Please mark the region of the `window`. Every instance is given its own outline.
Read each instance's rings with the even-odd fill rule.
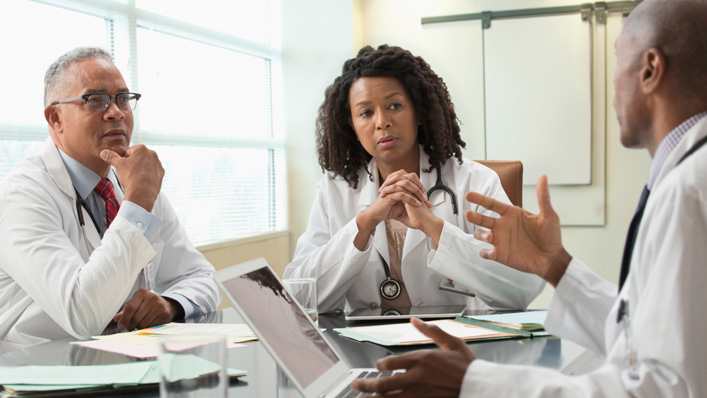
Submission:
[[[131,91],[143,94],[136,110],[132,144],[145,144],[157,151],[166,171],[162,189],[176,210],[187,233],[195,244],[207,244],[286,228],[286,205],[282,98],[279,0],[212,0],[206,3],[183,0],[106,0],[99,2],[88,0],[14,0],[0,3],[0,38],[0,52],[16,55],[0,64],[0,86],[5,95],[0,98],[0,178],[4,177],[19,160],[37,153],[48,134],[43,115],[43,77],[48,66],[60,55],[78,46],[100,46],[111,52]]]

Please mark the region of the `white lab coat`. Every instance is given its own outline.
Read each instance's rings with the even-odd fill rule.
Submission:
[[[558,286],[549,310],[546,327],[551,333],[576,342],[607,357],[606,364],[593,372],[577,377],[564,376],[548,370],[523,366],[510,367],[476,360],[468,368],[460,396],[467,397],[707,397],[707,312],[704,307],[707,302],[707,188],[707,145],[701,148],[676,167],[676,163],[695,142],[707,135],[707,116],[690,129],[666,161],[653,187],[639,230],[626,283],[618,296],[616,286],[604,280],[579,261],[573,260]],[[629,300],[629,327],[616,323],[619,300]],[[636,352],[637,362],[634,370],[628,363],[629,352]],[[627,345],[627,334],[633,342]]]
[[[508,198],[501,186],[498,176],[490,169],[473,161],[465,160],[461,166],[456,159],[449,159],[442,168],[442,181],[456,193],[459,212],[454,216],[449,195],[443,191],[437,191],[429,198],[433,205],[431,212],[445,221],[437,256],[442,262],[445,257],[455,257],[465,270],[474,274],[464,285],[477,294],[474,298],[438,290],[444,274],[435,269],[444,269],[442,265],[428,264],[431,240],[419,230],[408,229],[402,254],[402,274],[412,305],[466,304],[468,309],[524,309],[542,290],[544,282],[536,276],[519,272],[478,256],[480,242],[470,236],[476,226],[465,221],[464,214],[467,209],[478,209],[463,198],[466,191],[476,191],[508,203]],[[379,224],[364,251],[360,251],[352,244],[357,232],[356,215],[378,198],[379,176],[375,158],[367,165],[373,176],[372,182],[364,169],[360,171],[358,189],[353,189],[340,176],[332,179],[332,173],[326,173],[318,184],[316,196],[305,233],[299,238],[293,260],[285,269],[284,278],[312,277],[317,279],[318,312],[328,312],[339,309],[348,311],[359,307],[378,307],[381,303],[379,287],[385,278],[384,268],[376,251],[380,252],[389,264],[388,246],[384,222]],[[436,183],[436,171],[423,172],[420,179],[426,190]],[[420,170],[429,168],[429,156],[420,147]]]
[[[163,195],[158,195],[152,214],[162,221],[160,229],[150,243],[138,229],[119,214],[101,240],[87,213],[83,210],[86,236],[79,225],[75,190],[56,146],[48,138],[39,156],[21,162],[0,184],[0,352],[71,336],[82,339],[101,333],[126,300],[138,289],[145,286],[141,270],[151,261],[155,278],[155,292],[181,295],[189,299],[203,311],[214,311],[220,301],[220,293],[212,278],[214,268],[192,246],[180,224],[172,207]],[[116,188],[116,198],[122,203],[123,192]]]

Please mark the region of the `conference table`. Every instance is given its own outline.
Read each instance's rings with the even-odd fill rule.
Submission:
[[[596,358],[574,343],[551,336],[467,343],[478,358],[498,363],[532,365],[559,370],[565,373],[575,373],[583,369],[587,370]],[[228,349],[228,367],[246,371],[248,375],[230,383],[229,397],[255,398],[260,397],[302,397],[280,369],[262,344],[258,341],[245,343],[243,347]],[[69,343],[74,339],[63,339],[0,355],[0,366],[45,365],[81,366],[124,363],[139,360],[124,355],[91,349]],[[323,335],[351,367],[361,368],[374,367],[377,360],[386,356],[404,352],[399,349],[390,349],[375,344],[358,342],[341,336],[331,329],[353,325],[345,320],[343,314],[322,314],[320,318],[320,328],[327,328]],[[190,319],[186,322],[215,323],[243,323],[242,319],[232,307],[194,319]],[[121,394],[100,393],[94,396],[109,397],[125,396],[142,397],[159,397],[158,387],[153,386],[147,389],[127,391]],[[404,349],[436,348],[430,344]],[[358,322],[354,325],[367,324]]]

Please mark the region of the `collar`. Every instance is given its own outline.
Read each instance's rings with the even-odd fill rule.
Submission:
[[[57,148],[69,174],[73,185],[78,192],[82,199],[86,200],[93,191],[94,187],[100,182],[101,177],[92,170],[63,152],[58,146]]]
[[[646,186],[651,191],[666,161],[670,155],[675,149],[688,131],[703,118],[707,115],[707,111],[705,111],[692,116],[673,129],[661,142],[657,150],[653,160],[648,180]]]

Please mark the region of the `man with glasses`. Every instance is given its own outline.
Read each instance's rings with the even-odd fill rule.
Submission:
[[[44,114],[49,126],[50,136],[39,155],[20,162],[0,185],[0,353],[64,337],[84,338],[107,332],[148,327],[215,310],[221,295],[212,279],[214,269],[190,243],[172,207],[160,192],[164,171],[156,153],[142,145],[130,146],[134,120],[133,111],[141,95],[130,92],[120,72],[104,50],[96,48],[78,48],[60,57],[48,70],[45,77]]]

